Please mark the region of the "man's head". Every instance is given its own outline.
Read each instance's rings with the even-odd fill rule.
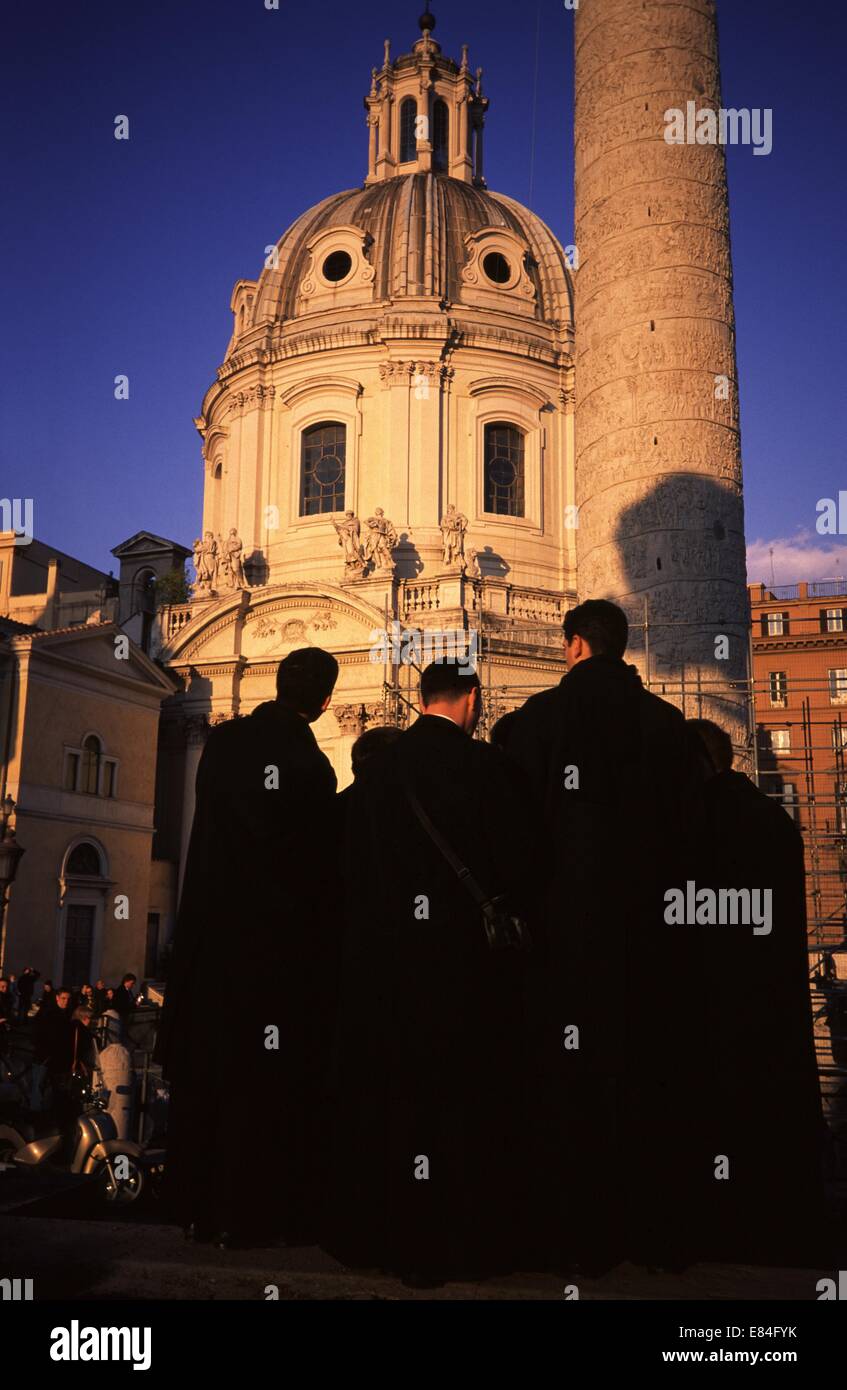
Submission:
[[[72,1016],[74,1020],[79,1022],[86,1027],[90,1027],[93,1016],[92,1012],[89,1008],[82,1006],[78,1006],[74,1011]]]
[[[734,753],[731,736],[713,721],[702,719],[688,719],[685,725],[692,738],[693,751],[706,778],[731,770],[734,758]]]
[[[393,726],[379,726],[366,731],[355,741],[351,751],[351,760],[354,777],[357,777],[363,766],[374,757],[399,739],[402,731]]]
[[[0,993],[4,994],[8,992],[9,988],[9,980],[5,977],[0,977]]]
[[[622,659],[628,642],[628,622],[625,614],[618,606],[607,600],[587,600],[568,612],[563,623],[565,655],[568,670],[589,657],[602,656]]]
[[[450,719],[467,734],[472,735],[480,718],[481,710],[481,690],[478,674],[474,671],[468,672],[466,663],[446,662],[436,662],[429,665],[421,676],[420,695],[421,707],[425,715],[442,715]]]
[[[301,716],[311,723],[318,719],[328,706],[338,675],[338,663],[332,655],[319,648],[306,648],[293,651],[280,663],[277,674],[277,699],[279,704],[287,710]]]
[[[135,985],[137,978],[133,973],[127,973],[122,978],[121,983],[124,988],[130,990]]]
[[[105,981],[101,978],[96,981],[95,988],[99,990],[105,989]]]
[[[55,999],[57,1006],[61,1009],[67,1009],[70,1003],[71,997],[71,991],[63,987],[55,992]]]

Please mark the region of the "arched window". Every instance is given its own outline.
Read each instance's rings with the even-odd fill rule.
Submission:
[[[417,138],[416,134],[417,102],[412,98],[406,98],[402,103],[400,109],[400,162],[409,162],[417,159]]]
[[[337,422],[321,422],[304,431],[302,439],[301,494],[300,515],[305,516],[344,510],[346,462],[346,426]]]
[[[433,163],[436,171],[443,172],[447,170],[449,158],[449,112],[446,102],[440,98],[435,101],[433,112]]]
[[[520,517],[525,515],[524,490],[524,435],[517,427],[502,421],[485,426],[484,497],[484,510],[490,513]]]
[[[97,877],[102,877],[102,867],[100,855],[95,845],[89,842],[84,842],[79,844],[73,849],[68,857],[65,870],[66,875]]]
[[[99,789],[100,766],[102,753],[101,743],[95,735],[89,735],[84,741],[82,749],[82,762],[80,784],[80,792],[97,796]]]
[[[134,581],[134,595],[135,601],[133,607],[135,612],[151,613],[155,612],[155,592],[156,574],[151,570],[143,570],[136,574]]]

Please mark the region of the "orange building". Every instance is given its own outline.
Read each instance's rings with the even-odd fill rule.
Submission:
[[[799,825],[805,839],[808,880],[810,944],[833,947],[844,939],[847,886],[847,580],[838,579],[769,587],[760,583],[749,586],[752,626],[752,659],[759,786],[780,800]]]

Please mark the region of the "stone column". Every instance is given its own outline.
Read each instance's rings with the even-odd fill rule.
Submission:
[[[580,259],[576,282],[576,455],[578,588],[581,599],[606,596],[621,603],[633,624],[650,624],[633,630],[631,653],[644,675],[648,653],[651,687],[670,695],[684,687],[685,714],[717,718],[741,746],[746,742],[747,608],[740,443],[725,153],[720,145],[672,144],[665,141],[668,109],[721,108],[714,0],[645,0],[582,0],[575,14],[575,95],[576,243]]]

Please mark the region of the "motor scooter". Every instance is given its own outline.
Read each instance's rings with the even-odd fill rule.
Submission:
[[[0,1121],[0,1163],[32,1167],[50,1164],[75,1174],[93,1176],[101,1197],[108,1202],[122,1205],[137,1201],[145,1187],[145,1174],[157,1160],[155,1155],[130,1140],[118,1138],[115,1122],[107,1112],[108,1094],[105,1090],[86,1088],[82,1096],[83,1109],[73,1123],[73,1130],[63,1129],[50,1114],[34,1113]]]

